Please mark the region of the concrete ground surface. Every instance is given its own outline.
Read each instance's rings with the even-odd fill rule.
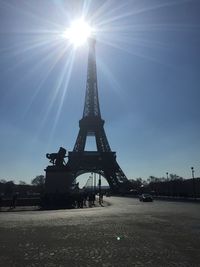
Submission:
[[[104,199],[110,204],[105,207],[98,207],[81,209],[65,210],[43,211],[0,212],[0,266],[4,267],[17,266],[15,267],[43,266],[50,267],[56,266],[83,267],[87,266],[120,267],[139,266],[166,267],[181,266],[196,267],[200,266],[200,204],[180,202],[155,201],[152,203],[144,203],[132,198],[114,197]]]

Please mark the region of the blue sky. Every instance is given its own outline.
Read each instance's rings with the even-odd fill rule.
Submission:
[[[78,123],[82,116],[86,82],[88,44],[76,50],[61,36],[72,20],[84,14],[96,29],[97,46],[96,44],[99,97],[102,117],[105,121],[105,130],[112,150],[117,152],[117,160],[128,178],[142,177],[146,179],[149,175],[164,176],[166,172],[175,173],[186,178],[191,176],[190,166],[195,166],[195,175],[200,176],[200,110],[199,106],[200,92],[200,0],[174,0],[96,1],[87,1],[23,0],[0,0],[0,128],[0,178],[19,180],[30,182],[36,175],[43,174],[48,162],[44,154],[57,151],[60,145],[72,151],[79,130]]]

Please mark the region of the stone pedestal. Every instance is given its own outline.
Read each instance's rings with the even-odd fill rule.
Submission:
[[[72,185],[73,180],[73,176],[66,166],[59,167],[55,166],[49,166],[44,170],[46,171],[45,188],[45,193],[48,194],[63,194],[69,192]]]

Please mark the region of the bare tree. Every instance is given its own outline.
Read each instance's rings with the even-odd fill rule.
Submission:
[[[40,176],[36,176],[31,182],[32,185],[39,186],[43,186],[45,182],[45,178],[44,175],[38,175]]]
[[[24,181],[20,180],[19,183],[19,185],[25,185],[28,184]]]

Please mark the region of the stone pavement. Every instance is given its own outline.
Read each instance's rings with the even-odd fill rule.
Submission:
[[[200,266],[200,205],[193,203],[182,203],[155,201],[152,203],[141,203],[136,199],[112,197],[105,199],[112,205],[105,207],[98,207],[87,209],[61,210],[51,211],[0,212],[0,266],[4,267],[17,266],[77,266],[81,267],[87,266],[122,267],[136,266],[163,267],[180,266],[196,267]]]

